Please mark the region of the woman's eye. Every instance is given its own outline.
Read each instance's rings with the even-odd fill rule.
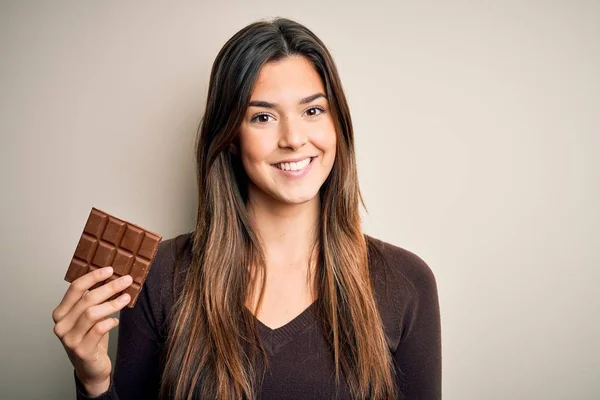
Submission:
[[[270,122],[270,118],[275,118],[269,114],[263,113],[256,115],[249,120],[253,123],[265,124],[269,122]],[[305,111],[305,113],[310,117],[315,117],[319,115],[324,112],[325,112],[325,109],[321,107],[312,107]]]
[[[256,114],[251,120],[251,122],[265,123],[269,122],[269,118],[271,118],[271,116],[267,114]]]
[[[319,107],[311,107],[313,108],[309,108],[306,112],[310,118],[318,115],[325,111],[323,108]]]

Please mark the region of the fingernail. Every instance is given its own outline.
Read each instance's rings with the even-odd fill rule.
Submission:
[[[103,275],[108,275],[112,274],[113,270],[113,268],[111,267],[106,267],[103,272]]]
[[[124,284],[128,284],[132,282],[132,280],[131,276],[127,275],[122,277],[121,276],[121,280]]]
[[[122,294],[118,299],[119,303],[128,303],[130,299],[129,295],[127,294]]]

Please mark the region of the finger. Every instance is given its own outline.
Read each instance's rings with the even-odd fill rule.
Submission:
[[[132,279],[130,275],[125,275],[86,293],[76,304],[55,326],[55,333],[60,339],[71,330],[80,317],[89,307],[94,306],[103,302],[117,293],[121,292],[126,288],[131,285]]]
[[[117,312],[128,304],[130,300],[130,295],[126,293],[120,296],[116,299],[110,300],[94,306],[88,307],[80,316],[73,327],[63,338],[63,343],[70,348],[76,348],[83,338],[96,323],[105,319],[111,314]]]
[[[53,312],[52,316],[55,323],[59,322],[73,307],[81,298],[87,290],[96,284],[105,280],[113,274],[113,267],[106,267],[104,268],[98,269],[85,274],[71,283],[62,300]]]
[[[119,321],[117,318],[107,318],[95,323],[75,349],[75,355],[82,360],[90,360],[96,357],[98,346],[104,335],[118,325]]]

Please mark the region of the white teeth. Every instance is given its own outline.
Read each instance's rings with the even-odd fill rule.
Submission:
[[[310,162],[311,161],[310,157],[298,162],[282,163],[276,165],[277,168],[288,171],[298,171],[302,169],[307,166]]]

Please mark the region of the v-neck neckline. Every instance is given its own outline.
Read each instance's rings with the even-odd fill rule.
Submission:
[[[258,329],[262,344],[266,351],[271,354],[275,354],[280,349],[298,337],[317,322],[314,311],[317,301],[315,301],[294,318],[285,324],[277,328],[273,329],[267,326],[255,316],[254,316]]]

